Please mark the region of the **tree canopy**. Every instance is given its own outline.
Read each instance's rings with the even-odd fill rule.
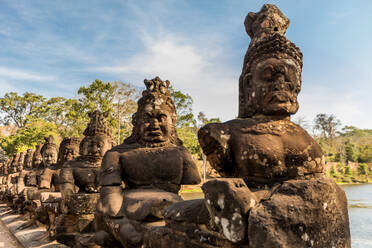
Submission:
[[[49,99],[43,96],[28,92],[26,92],[22,95],[12,92],[7,93],[0,99],[1,123],[5,125],[12,125],[16,127],[16,133],[5,137],[0,137],[0,144],[8,154],[25,150],[29,148],[33,148],[38,143],[42,143],[44,137],[50,134],[54,135],[58,141],[65,137],[81,137],[86,126],[89,120],[88,113],[97,109],[109,113],[109,124],[113,131],[114,141],[117,137],[118,142],[130,134],[131,126],[131,116],[136,110],[136,100],[139,96],[138,89],[124,82],[103,82],[97,79],[87,86],[83,86],[78,89],[76,98],[53,97]]]

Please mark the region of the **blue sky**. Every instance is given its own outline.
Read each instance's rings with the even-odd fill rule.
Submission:
[[[159,77],[170,80],[174,87],[193,96],[195,112],[203,111],[210,117],[219,117],[225,121],[237,116],[238,82],[244,56],[250,40],[244,29],[243,22],[247,13],[251,11],[257,12],[264,3],[275,3],[291,21],[286,36],[299,46],[304,54],[303,85],[299,98],[300,110],[294,117],[305,117],[310,123],[317,113],[335,114],[344,125],[352,125],[362,128],[372,128],[372,47],[372,1],[292,0],[273,1],[237,0],[218,1],[214,0],[132,1],[117,0],[97,1],[91,0],[31,1],[1,0],[0,8],[0,95],[10,91],[22,92],[29,91],[50,97],[55,96],[74,97],[78,88],[95,80],[112,81],[120,80],[142,87],[144,78]]]

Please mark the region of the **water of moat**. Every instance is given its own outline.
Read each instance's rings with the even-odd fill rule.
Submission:
[[[361,184],[359,185],[340,185],[346,193],[348,200],[350,225],[352,242],[352,248],[372,248],[372,184]],[[203,194],[198,192],[199,193],[186,193],[182,194],[185,199],[192,199],[203,198]]]

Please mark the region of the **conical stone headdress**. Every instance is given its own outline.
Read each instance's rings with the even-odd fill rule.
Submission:
[[[43,138],[45,139],[45,143],[43,145],[41,149],[41,154],[42,154],[48,149],[55,149],[56,153],[58,153],[58,147],[53,136],[54,135],[50,135],[50,136]]]
[[[298,73],[301,74],[302,68],[302,54],[299,48],[284,36],[289,25],[289,20],[275,5],[265,4],[258,13],[250,12],[247,16],[244,23],[247,34],[251,37],[251,42],[244,58],[243,70],[239,80],[239,117],[242,118],[251,117],[255,111],[252,106],[250,96],[246,94],[245,88],[249,87],[251,75],[251,69],[253,64],[261,60],[268,58],[291,58],[296,64]]]
[[[110,137],[111,137],[111,132],[107,124],[107,122],[108,112],[103,112],[103,113],[97,110],[96,110],[88,114],[89,118],[90,116],[90,121],[87,126],[87,127],[84,131],[84,136],[93,136],[97,134],[104,134]]]
[[[144,83],[147,89],[142,92],[142,97],[137,101],[138,107],[137,112],[133,115],[132,120],[133,127],[131,136],[127,138],[124,142],[127,143],[131,143],[140,142],[139,124],[145,120],[140,119],[139,114],[140,113],[150,106],[154,109],[162,109],[167,111],[172,120],[172,123],[175,125],[177,118],[176,109],[171,96],[169,89],[170,83],[168,80],[163,81],[158,77],[153,78],[155,79],[149,80],[145,79]],[[170,142],[174,144],[182,144],[178,137],[175,129],[173,125],[170,136]]]

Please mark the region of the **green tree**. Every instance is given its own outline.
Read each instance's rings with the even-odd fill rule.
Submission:
[[[44,111],[42,108],[45,99],[43,96],[32,93],[26,92],[22,95],[18,95],[18,94],[14,92],[10,92],[5,94],[3,98],[0,98],[0,109],[4,116],[0,119],[2,123],[6,125],[13,124],[17,127],[20,128],[24,127],[26,124],[32,121],[32,119],[38,118]]]
[[[359,145],[358,150],[358,162],[363,163],[365,163],[372,162],[372,145],[366,144],[368,145]]]
[[[221,122],[219,118],[210,118],[209,120],[203,112],[199,112],[198,117],[197,117],[200,127],[201,127],[209,123],[219,123]]]
[[[337,174],[334,166],[332,165],[330,169],[330,175],[333,177]]]
[[[91,83],[88,87],[83,86],[78,89],[79,98],[79,102],[81,103],[83,107],[86,111],[86,113],[91,112],[96,110],[100,110],[102,112],[109,112],[110,114],[114,111],[113,106],[113,102],[115,95],[115,86],[109,82],[105,83],[100,80],[96,79],[95,81]]]
[[[137,108],[137,104],[136,102],[140,95],[138,89],[127,83],[122,82],[118,81],[113,83],[115,89],[114,96],[114,103],[113,105],[114,109],[113,116],[116,120],[118,125],[116,129],[117,142],[120,144],[124,138],[128,137],[131,133],[132,129],[132,115],[136,112]]]
[[[355,162],[357,158],[356,147],[355,149],[355,144],[350,141],[351,140],[346,140],[344,144],[345,154],[346,162],[348,163],[349,161],[354,162]]]
[[[347,175],[351,175],[352,174],[351,171],[350,166],[345,166],[345,174]]]
[[[44,121],[43,119],[34,119],[32,122],[28,123],[23,127],[18,129],[14,135],[7,136],[0,139],[0,146],[5,150],[8,155],[18,152],[25,151],[30,148],[33,149],[36,145],[40,143],[44,143],[44,137],[51,135],[55,137],[58,142],[60,139],[57,126],[53,123]]]
[[[186,92],[186,94],[178,90],[176,90],[171,86],[170,85],[169,90],[171,94],[171,97],[175,105],[177,113],[177,121],[176,126],[179,128],[186,125],[187,126],[196,126],[196,122],[194,118],[194,115],[192,111],[192,107],[193,101],[192,97],[188,94]]]
[[[360,163],[358,166],[358,174],[361,175],[367,175],[368,171],[368,167],[367,164],[363,163]]]
[[[331,140],[335,137],[337,129],[341,124],[339,120],[333,115],[329,115],[322,113],[320,113],[315,117],[314,122],[315,123],[314,128],[316,131],[320,132],[321,137],[331,139]]]

